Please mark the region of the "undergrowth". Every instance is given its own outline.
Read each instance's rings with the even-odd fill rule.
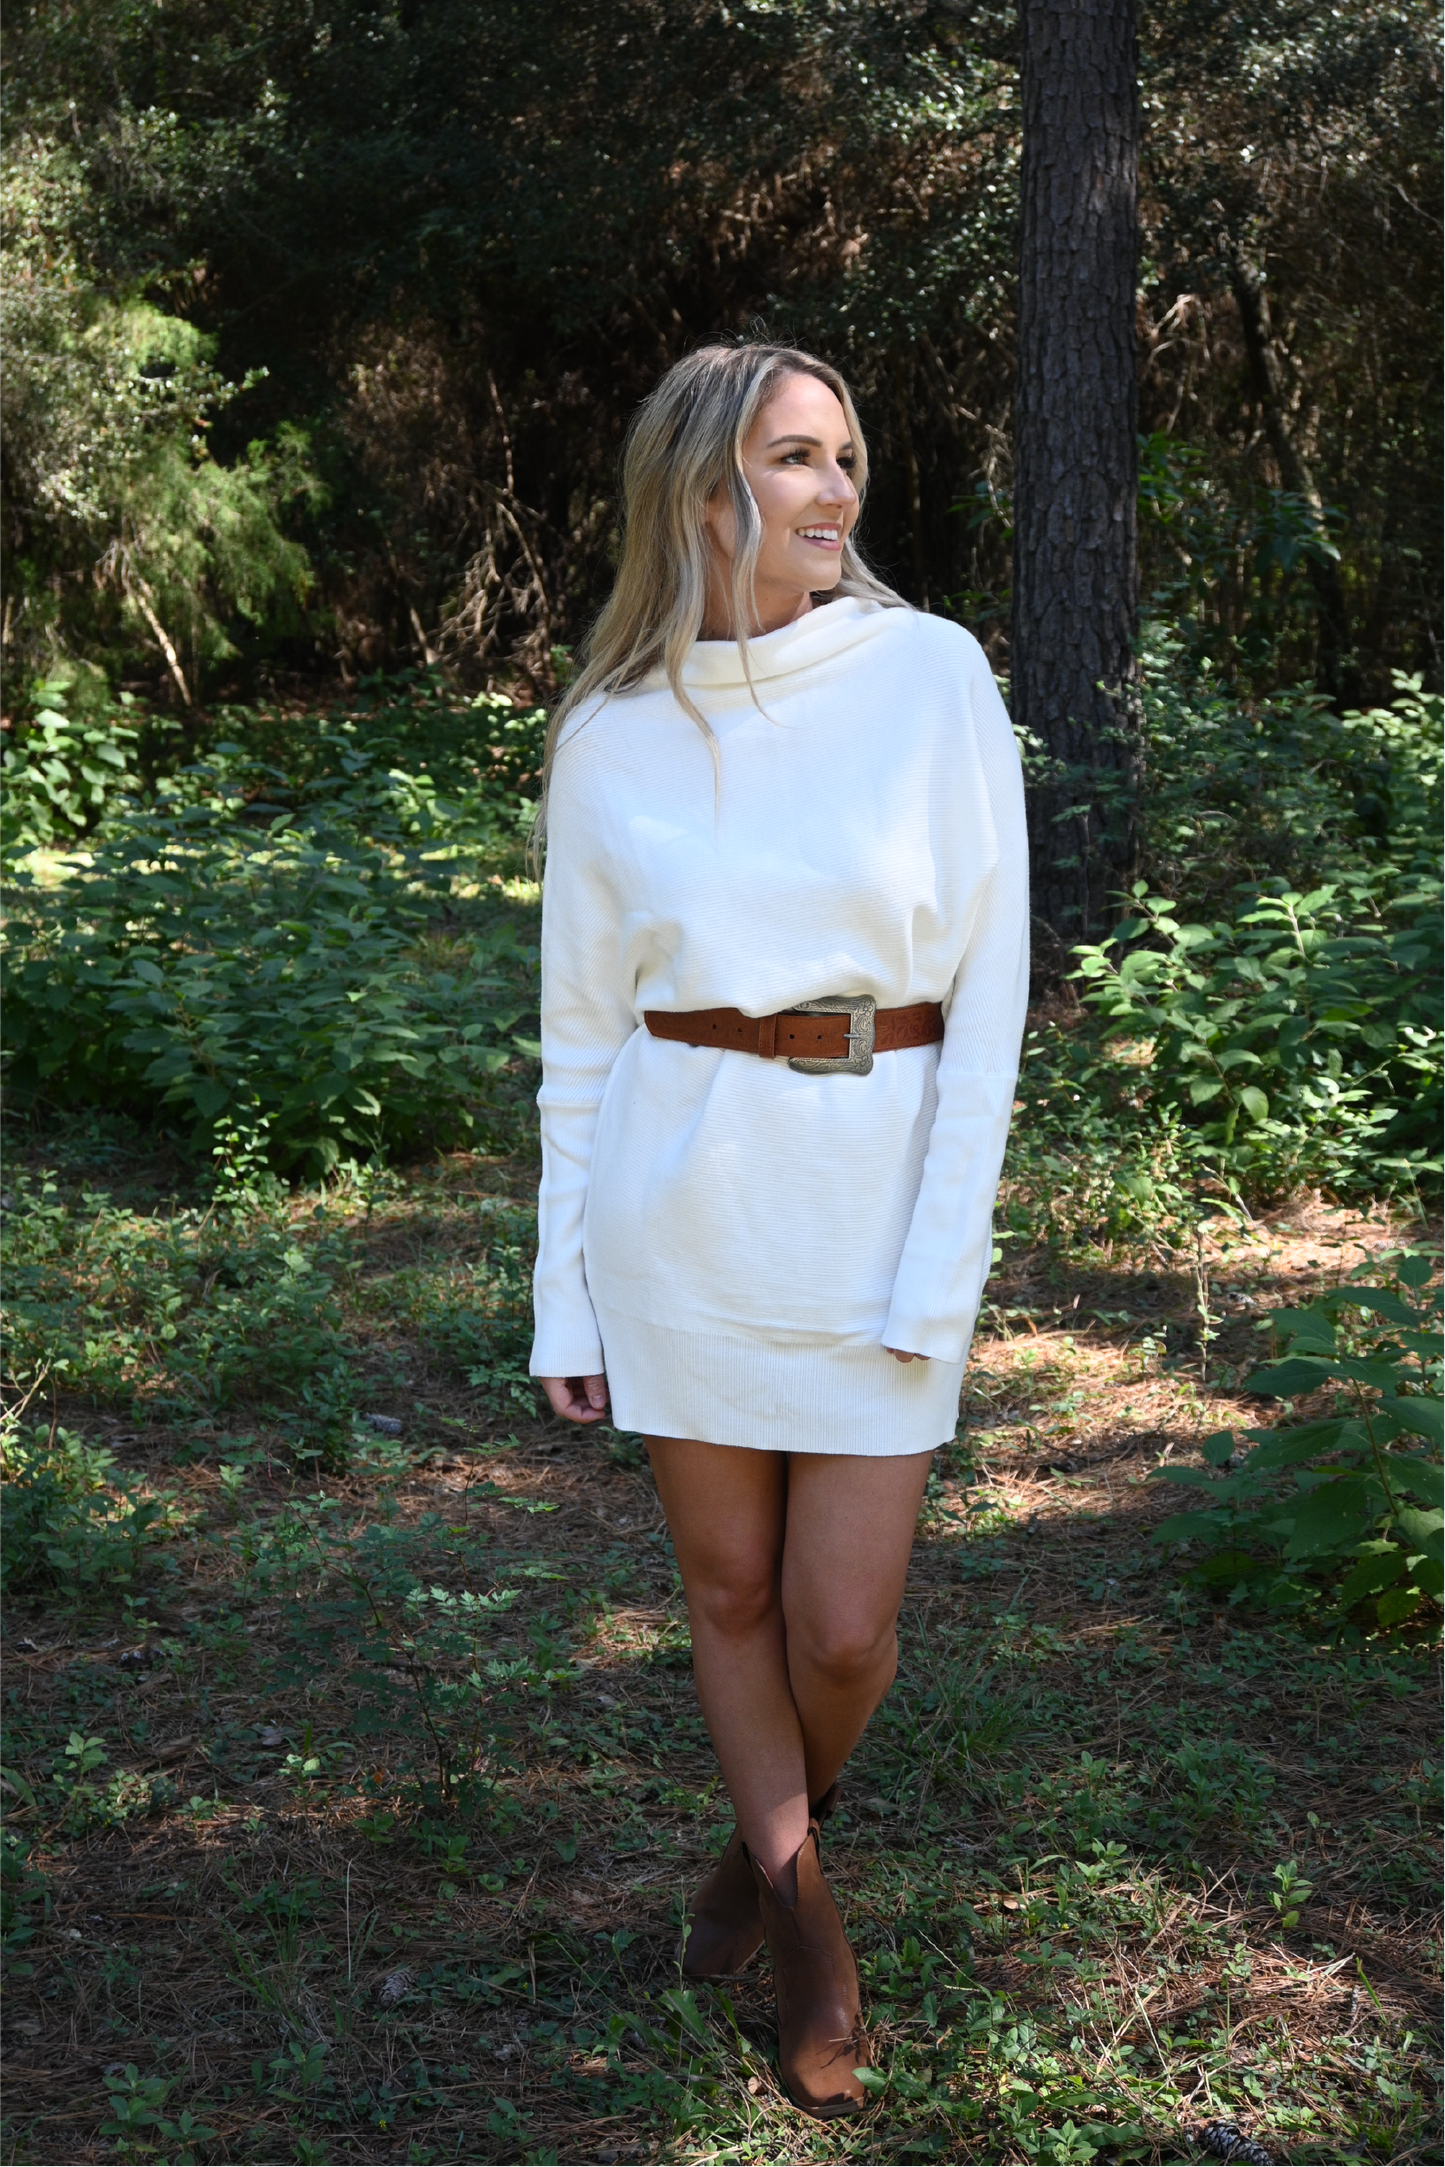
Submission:
[[[248,717],[250,745],[220,734],[203,757],[159,774],[150,790],[102,791],[82,847],[36,854],[24,847],[56,838],[48,798],[27,772],[55,789],[49,740],[27,769],[12,755],[16,829],[4,961],[9,1088],[18,1107],[94,1106],[158,1116],[203,1154],[223,1122],[252,1132],[277,1168],[317,1173],[348,1159],[455,1142],[475,1133],[491,1080],[535,1048],[535,935],[499,890],[530,810],[516,792],[519,759],[534,758],[538,718],[484,697],[457,711],[426,686],[376,728],[370,713],[293,720],[288,730]]]
[[[1441,701],[1405,679],[1391,708],[1337,718],[1311,693],[1250,703],[1181,665],[1176,644],[1154,632],[1145,647],[1146,785],[1141,805],[1145,868],[1109,938],[1075,948],[1071,980],[1082,1000],[1038,1017],[1028,1030],[1003,1192],[1003,1224],[1027,1241],[1045,1210],[1055,1240],[1183,1234],[1213,1213],[1245,1211],[1315,1186],[1346,1197],[1438,1197],[1441,1096]]]
[[[52,1173],[9,1172],[15,1346],[33,1390],[7,1438],[6,1960],[32,2078],[10,2089],[7,2158],[76,2158],[97,2138],[131,2159],[659,2159],[1174,2159],[1208,2115],[1232,2116],[1301,2160],[1428,2158],[1434,2141],[1414,1917],[1429,1894],[1428,1634],[1418,1616],[1282,1614],[1181,1574],[1162,1573],[1149,1542],[1160,1457],[1210,1478],[1211,1442],[1262,1354],[1259,1315],[1301,1316],[1297,1281],[1246,1228],[1211,1253],[1213,1338],[1202,1344],[1191,1253],[1152,1276],[1098,1248],[1072,1261],[1043,1247],[1005,1268],[974,1363],[962,1432],[931,1480],[903,1627],[903,1672],[850,1772],[828,1854],[859,1951],[880,2060],[867,2123],[819,2132],[777,2093],[765,1984],[696,1993],[676,1973],[682,1903],[727,1831],[693,1688],[681,1590],[635,1439],[561,1436],[519,1378],[530,1239],[525,1162],[466,1153],[409,1177],[358,1167],[292,1194],[242,1154],[196,1199],[104,1126],[56,1137]],[[1369,1282],[1343,1276],[1322,1294],[1339,1315]],[[253,1358],[232,1294],[257,1317]],[[345,1389],[318,1411],[318,1377]]]

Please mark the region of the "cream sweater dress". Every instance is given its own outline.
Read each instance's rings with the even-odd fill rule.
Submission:
[[[965,1360],[991,1258],[991,1214],[1010,1117],[1027,992],[1027,858],[1020,767],[1009,721],[978,643],[954,624],[907,609],[842,598],[749,645],[755,702],[735,643],[698,642],[683,677],[717,737],[719,762],[660,674],[578,716],[559,749],[551,789],[542,932],[542,1174],[532,1373],[562,1377],[607,1372],[613,1419],[622,1429],[768,1450],[885,1456],[924,1451],[954,1436]],[[871,1074],[799,1075],[782,1059],[653,1039],[642,1013],[733,1006],[755,1017],[844,992],[872,994],[881,1009],[939,1000],[947,1012],[944,1044],[876,1055]],[[930,1356],[899,1365],[886,1346]]]

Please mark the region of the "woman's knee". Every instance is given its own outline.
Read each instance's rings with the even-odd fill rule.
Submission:
[[[717,1566],[694,1577],[694,1584],[687,1587],[688,1608],[695,1625],[700,1620],[714,1633],[725,1640],[745,1640],[769,1622],[780,1609],[776,1573],[772,1567]]]
[[[883,1623],[843,1612],[834,1615],[787,1617],[790,1660],[799,1655],[831,1684],[844,1687],[867,1681],[888,1683],[897,1667],[896,1619],[891,1618]]]

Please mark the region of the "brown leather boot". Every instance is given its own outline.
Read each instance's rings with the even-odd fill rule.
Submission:
[[[767,1944],[773,1958],[779,2034],[779,2061],[781,2080],[794,2105],[814,2117],[827,2118],[858,2111],[866,2101],[865,2089],[853,2071],[871,2064],[870,2047],[862,2021],[856,1965],[834,1899],[822,1872],[817,1823],[813,1822],[796,1858],[798,1893],[795,1904],[783,1904],[759,1861],[751,1860]]]
[[[699,1889],[689,1908],[690,1929],[682,1961],[683,1976],[694,1980],[723,1979],[741,1974],[763,1943],[764,1933],[756,1882],[739,1831],[735,1828],[720,1860]],[[821,1823],[833,1812],[840,1792],[837,1780],[810,1811],[812,1819]]]

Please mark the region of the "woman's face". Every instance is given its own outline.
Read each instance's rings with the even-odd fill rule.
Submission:
[[[755,576],[758,617],[753,633],[773,630],[806,612],[813,592],[832,588],[840,577],[843,545],[858,516],[859,499],[851,476],[857,460],[842,405],[828,385],[805,373],[788,375],[759,414],[743,446],[742,464],[761,517],[762,535]],[[725,490],[709,501],[707,520],[717,559],[729,565],[736,546],[736,517]],[[704,631],[708,637],[732,637],[727,582],[718,579]]]

